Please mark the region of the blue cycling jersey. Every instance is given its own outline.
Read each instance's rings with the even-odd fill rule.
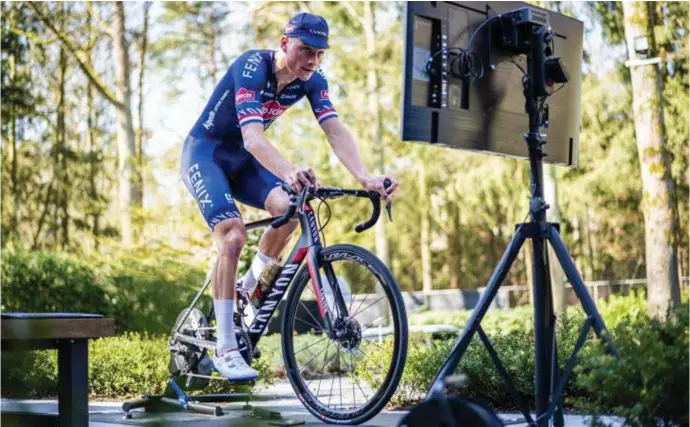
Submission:
[[[275,73],[274,50],[249,50],[236,59],[216,87],[211,97],[189,134],[196,138],[208,138],[224,141],[241,141],[241,127],[253,123],[262,123],[265,130],[285,111],[303,97],[307,96],[313,112],[319,124],[338,115],[329,99],[327,80],[319,67],[307,82],[296,79],[285,87],[280,94],[276,94],[277,82]]]

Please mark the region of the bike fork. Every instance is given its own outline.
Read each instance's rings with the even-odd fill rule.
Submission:
[[[311,280],[313,292],[315,296],[319,312],[324,322],[325,329],[329,338],[333,339],[337,338],[334,326],[334,321],[331,317],[331,313],[337,313],[336,317],[339,318],[347,317],[348,310],[339,287],[337,278],[330,263],[325,263],[321,266],[325,269],[327,284],[324,284],[319,273],[320,268],[319,255],[320,247],[316,245],[309,248],[307,255],[307,266]],[[332,292],[334,307],[329,307],[328,301],[326,297],[325,286],[329,286]]]

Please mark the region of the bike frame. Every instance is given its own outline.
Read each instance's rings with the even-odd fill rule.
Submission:
[[[248,330],[252,349],[256,346],[280,302],[293,281],[305,258],[319,312],[324,322],[326,331],[330,339],[335,337],[332,321],[329,308],[324,292],[324,288],[319,271],[319,256],[322,246],[315,214],[310,204],[306,202],[297,208],[296,215],[300,221],[301,234],[280,272],[273,280],[268,294],[259,308],[255,313],[254,319]],[[187,310],[187,314],[179,323],[173,334],[173,340],[176,340],[179,329],[198,302],[211,282],[210,272],[204,285],[194,298]],[[347,307],[337,284],[333,290],[334,301],[338,304],[338,313],[347,313]],[[247,230],[268,226],[279,216],[245,224]],[[330,264],[324,264],[325,271],[329,283],[338,283],[334,272]],[[206,347],[210,345],[203,345],[204,340],[199,340],[188,337],[183,341],[195,341]],[[210,308],[209,317],[214,309]]]

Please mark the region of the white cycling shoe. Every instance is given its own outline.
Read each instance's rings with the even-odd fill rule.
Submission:
[[[238,350],[234,349],[220,356],[214,355],[212,359],[215,369],[223,376],[230,381],[248,381],[256,379],[259,373],[248,365]]]

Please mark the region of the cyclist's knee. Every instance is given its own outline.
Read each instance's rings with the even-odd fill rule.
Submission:
[[[229,256],[235,259],[239,258],[241,252],[245,245],[247,238],[247,231],[241,219],[229,219],[220,223],[215,227],[214,232],[218,246],[221,256]]]
[[[278,216],[282,215],[288,211],[289,205],[289,197],[280,187],[276,187],[271,191],[266,199],[265,203],[265,207],[268,212],[273,216]]]

